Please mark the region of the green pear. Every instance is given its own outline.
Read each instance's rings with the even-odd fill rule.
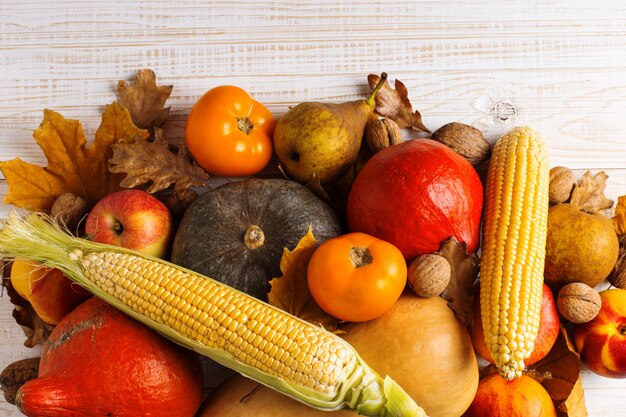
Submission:
[[[367,99],[336,104],[330,103],[308,102],[298,104],[280,118],[275,127],[273,138],[275,152],[285,173],[303,184],[312,180],[315,173],[321,184],[332,183],[342,178],[354,163],[358,154],[366,125],[375,112],[375,95],[384,84],[388,74],[383,73],[380,80]]]

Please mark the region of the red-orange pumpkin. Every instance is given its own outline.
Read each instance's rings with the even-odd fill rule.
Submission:
[[[32,417],[102,417],[106,416],[125,417],[192,417],[200,406],[203,394],[203,378],[200,361],[197,355],[171,342],[100,300],[93,297],[79,306],[62,320],[53,331],[43,348],[38,377],[22,386],[17,395],[16,404],[25,415]]]

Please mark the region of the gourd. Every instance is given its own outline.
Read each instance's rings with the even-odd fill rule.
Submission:
[[[331,208],[318,198],[305,187],[295,182],[281,179],[252,179],[225,184],[197,198],[186,211],[174,239],[172,251],[172,262],[204,275],[209,276],[261,300],[266,300],[269,289],[269,279],[282,276],[279,265],[284,248],[293,249],[311,226],[315,238],[320,242],[340,234],[341,230],[338,220]]]
[[[479,381],[477,360],[467,331],[440,297],[424,299],[405,292],[390,311],[377,319],[362,323],[352,323],[342,329],[347,333],[341,334],[371,366],[393,377],[425,411],[429,417],[460,417],[470,405],[476,393]],[[261,386],[256,391],[257,383],[237,375],[229,380],[206,401],[199,413],[199,417],[219,416],[224,417],[254,416],[259,417],[325,417],[328,413],[312,409]],[[355,414],[345,411],[339,411],[332,415],[349,417]]]
[[[44,416],[51,417],[85,416],[96,417],[112,416],[121,417],[134,417],[139,414],[146,417],[192,417],[200,406],[203,395],[203,378],[200,360],[196,353],[185,349],[171,342],[103,301],[94,297],[86,301],[69,314],[56,326],[43,348],[38,377],[22,386],[17,394],[16,404],[25,415],[32,417]]]

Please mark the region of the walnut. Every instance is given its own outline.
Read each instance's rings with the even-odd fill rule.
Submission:
[[[15,404],[16,393],[22,385],[31,380],[37,378],[40,358],[33,358],[20,360],[9,365],[4,369],[0,375],[0,384],[6,401],[11,404]]]
[[[70,231],[75,232],[80,223],[88,212],[88,205],[85,199],[71,193],[64,193],[57,198],[53,204],[51,210],[51,215],[59,225],[67,227]]]
[[[599,293],[594,289],[583,283],[575,282],[565,285],[559,292],[557,302],[558,309],[562,316],[567,320],[574,323],[584,323],[592,320],[598,314],[601,307],[601,299]]]
[[[385,148],[402,142],[402,133],[398,124],[394,120],[387,118],[382,119],[377,119],[369,123],[366,129],[365,137],[368,145],[372,152],[377,152]]]
[[[568,168],[560,166],[556,166],[550,170],[549,179],[549,200],[550,204],[558,204],[563,203],[569,200],[572,192],[577,183],[574,173]]]
[[[427,298],[437,296],[446,290],[451,278],[451,267],[448,261],[442,256],[435,254],[426,254],[418,257],[409,265],[408,272],[408,280],[409,286],[418,296]]]
[[[472,165],[476,165],[489,157],[491,150],[491,146],[484,138],[481,131],[472,126],[467,125],[462,123],[452,122],[441,127],[432,134],[431,138],[440,142],[451,148],[469,161]]]

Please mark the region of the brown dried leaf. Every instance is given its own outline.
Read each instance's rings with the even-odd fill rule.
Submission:
[[[131,120],[128,110],[119,103],[115,102],[106,106],[102,116],[102,121],[96,133],[94,142],[88,146],[80,122],[64,118],[61,114],[50,110],[44,110],[44,119],[33,135],[37,143],[43,151],[48,161],[48,166],[44,168],[37,165],[25,162],[18,158],[10,161],[0,162],[0,169],[8,182],[9,190],[3,202],[34,211],[49,211],[57,197],[68,192],[83,197],[90,207],[106,195],[119,189],[119,178],[109,172],[109,164],[108,160],[111,156],[111,145],[122,139],[131,140],[136,137],[147,138],[149,133],[136,127]]]
[[[202,187],[207,185],[209,176],[203,169],[194,162],[183,144],[176,152],[172,152],[167,140],[164,136],[161,129],[155,128],[155,136],[153,141],[138,139],[131,143],[122,142],[112,146],[113,156],[109,161],[111,165],[110,170],[114,173],[126,173],[125,178],[119,183],[122,187],[131,188],[150,183],[146,191],[152,193],[165,189],[174,183],[174,192],[178,195],[193,186]]]
[[[533,371],[541,373],[547,373],[551,377],[538,380],[551,396],[560,417],[582,417],[587,415],[582,386],[577,387],[580,383],[580,372],[581,364],[579,355],[576,352],[569,338],[565,329],[562,327],[560,333],[553,347],[546,357],[533,366]]]
[[[622,196],[619,196],[614,215],[612,219],[613,224],[617,234],[619,236],[626,234],[626,195]]]
[[[309,180],[305,185],[309,190],[322,200],[328,204],[331,204],[330,199],[328,194],[324,187],[321,184],[319,177],[316,172],[314,172]]]
[[[449,306],[462,321],[467,325],[471,325],[473,314],[473,292],[472,290],[480,269],[479,264],[480,260],[477,254],[467,254],[467,245],[463,242],[459,242],[453,237],[443,242],[437,253],[445,258],[450,263],[451,269],[451,278],[448,286],[441,296],[448,301]]]
[[[313,298],[308,287],[306,275],[308,263],[316,247],[317,241],[312,232],[312,227],[308,232],[299,242],[292,252],[285,247],[280,265],[283,276],[279,278],[275,278],[270,281],[271,289],[267,296],[270,304],[313,324],[320,325],[330,331],[335,331],[339,322],[337,318],[330,316],[319,307]]]
[[[588,417],[588,414],[585,402],[584,392],[581,379],[579,378],[576,382],[567,400],[560,404],[557,408],[557,415],[560,417]]]
[[[602,171],[593,176],[589,170],[583,176],[579,183],[575,186],[570,199],[571,204],[580,206],[585,211],[591,213],[598,212],[612,207],[615,202],[605,197],[604,192],[608,175],[603,171]]]
[[[375,112],[382,116],[390,118],[398,124],[400,128],[410,128],[416,131],[420,131],[430,133],[430,131],[422,122],[421,114],[416,109],[414,112],[412,106],[408,98],[408,91],[405,85],[400,81],[395,79],[395,90],[390,87],[387,80],[375,96],[376,107]],[[369,88],[374,88],[380,80],[380,76],[375,74],[368,75]]]
[[[170,107],[163,107],[172,92],[173,85],[161,86],[156,85],[156,75],[151,69],[142,69],[138,73],[134,81],[133,85],[129,85],[126,81],[120,80],[117,86],[118,93],[120,97],[120,101],[130,112],[133,122],[140,128],[147,129],[162,126],[168,116],[170,111]]]
[[[39,317],[29,302],[20,296],[12,287],[10,279],[4,277],[2,284],[7,291],[11,302],[14,306],[12,316],[21,327],[26,337],[24,346],[31,348],[37,345],[43,344],[48,338],[54,326],[44,322]]]

